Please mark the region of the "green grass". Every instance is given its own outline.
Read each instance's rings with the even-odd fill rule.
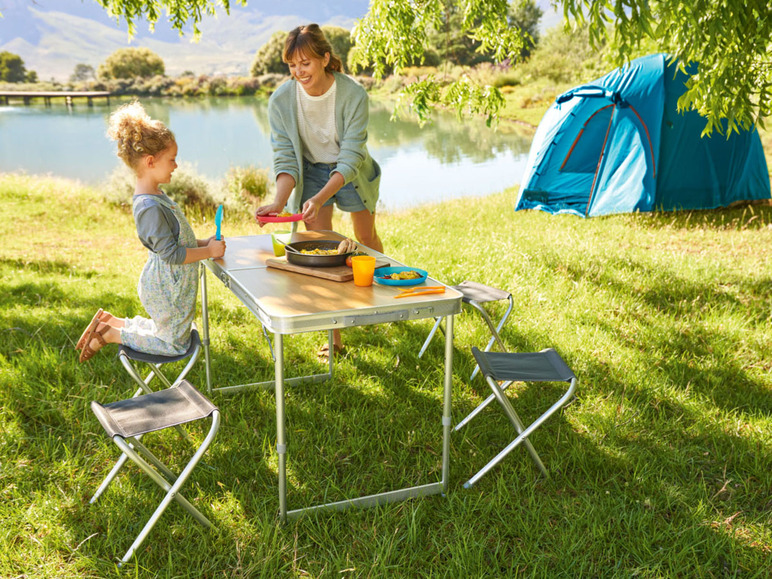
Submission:
[[[687,213],[631,214],[591,219],[513,211],[514,191],[488,197],[466,199],[378,217],[386,252],[450,284],[469,279],[512,290],[517,307],[502,333],[509,348],[521,351],[555,347],[581,379],[577,398],[532,437],[552,476],[542,480],[525,449],[517,449],[469,491],[460,485],[515,436],[501,412],[493,406],[451,439],[451,480],[447,494],[370,509],[309,516],[278,525],[274,397],[268,390],[215,398],[224,416],[218,437],[183,493],[218,526],[208,533],[173,504],[128,567],[129,575],[166,577],[385,576],[767,577],[772,552],[772,299],[771,295],[772,208],[767,206]],[[65,181],[0,175],[0,428],[0,577],[115,577],[115,565],[158,503],[162,493],[134,467],[126,468],[95,506],[87,502],[118,454],[88,409],[91,400],[108,402],[129,396],[134,390],[110,349],[79,366],[73,344],[97,306],[122,315],[142,313],[135,287],[146,254],[136,239],[131,214],[101,202],[99,193]],[[421,361],[416,356],[431,320],[345,330],[346,350],[330,383],[287,388],[289,508],[432,482],[440,478],[443,344],[437,338]],[[213,364],[218,386],[271,377],[272,362],[254,317],[210,275]],[[485,344],[487,335],[476,313],[457,316],[454,365],[453,418],[458,421],[487,395],[483,380],[467,381],[473,365],[468,349]],[[324,341],[319,332],[289,337],[285,344],[292,374],[322,371],[312,352]],[[526,420],[545,408],[544,392],[557,396],[554,386],[516,388],[514,403]],[[149,445],[178,466],[188,458],[173,431],[147,438]],[[225,222],[225,236],[259,233],[251,222]],[[199,236],[212,234],[211,217],[193,222]],[[189,375],[192,382],[204,387],[203,363]],[[350,234],[350,221],[338,221],[335,228]]]

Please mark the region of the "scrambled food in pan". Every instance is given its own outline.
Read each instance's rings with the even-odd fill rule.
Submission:
[[[423,277],[419,272],[412,270],[408,271],[398,272],[382,276],[382,279],[400,280],[404,280],[417,279]]]
[[[316,248],[311,250],[305,249],[300,249],[300,253],[308,255],[338,255],[338,248],[332,249],[324,249]]]

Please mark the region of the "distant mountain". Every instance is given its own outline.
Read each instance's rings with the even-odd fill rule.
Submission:
[[[152,33],[145,21],[138,22],[136,36],[129,41],[125,23],[117,21],[106,13],[95,0],[0,0],[0,51],[8,51],[20,55],[28,70],[35,70],[41,80],[67,80],[78,63],[88,64],[95,68],[117,49],[128,46],[147,47],[161,56],[165,62],[167,74],[173,76],[189,70],[197,74],[248,74],[255,52],[278,30],[289,30],[300,24],[313,22],[351,28],[367,11],[370,0],[284,0],[280,3],[251,0],[245,8],[233,2],[228,16],[218,5],[217,17],[206,17],[200,27],[202,34],[199,42],[193,43],[190,29],[182,38],[166,21],[159,21]],[[547,0],[538,0],[544,12],[542,28],[554,25],[559,19]]]

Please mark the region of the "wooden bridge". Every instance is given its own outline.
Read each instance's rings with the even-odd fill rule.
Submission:
[[[98,98],[105,98],[108,105],[111,94],[109,91],[0,91],[0,103],[7,105],[11,104],[11,100],[22,100],[25,105],[30,105],[33,99],[42,98],[46,106],[50,106],[53,99],[64,99],[66,106],[72,106],[75,98],[86,98],[88,106],[93,106],[93,99]]]

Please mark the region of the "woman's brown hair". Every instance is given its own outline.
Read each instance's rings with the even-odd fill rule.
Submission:
[[[316,24],[309,24],[307,25],[299,26],[291,31],[286,38],[282,58],[283,62],[288,63],[291,58],[297,53],[303,54],[309,57],[313,57],[323,59],[326,53],[329,53],[330,58],[325,68],[326,72],[343,72],[343,67],[341,59],[334,53],[332,47],[320,27]]]

